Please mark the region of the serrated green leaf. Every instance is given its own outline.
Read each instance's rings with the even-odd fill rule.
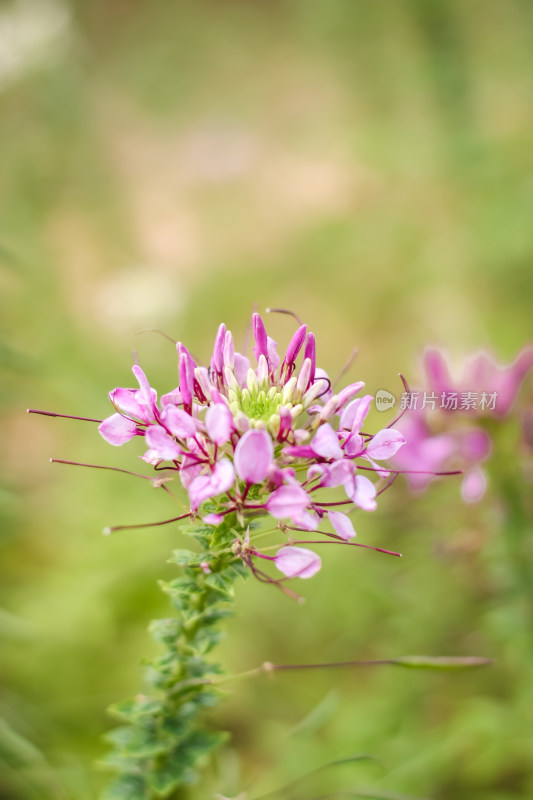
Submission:
[[[187,525],[180,528],[180,532],[190,535],[191,534],[197,535],[200,534],[212,534],[214,527],[204,524],[190,524],[192,525]]]
[[[129,758],[150,758],[167,752],[172,748],[173,744],[171,737],[158,735],[157,731],[139,727],[122,726],[109,732],[105,738],[115,746],[120,753]]]
[[[233,577],[227,574],[227,570],[223,572],[217,572],[206,576],[206,584],[213,590],[225,596],[232,598],[234,594],[233,584],[234,582]]]
[[[176,765],[164,766],[160,767],[150,775],[148,779],[150,787],[161,798],[167,798],[179,787],[189,783],[193,783],[196,778],[196,773],[192,770],[190,765],[185,765],[177,763]]]
[[[228,739],[229,735],[227,732],[202,730],[193,732],[190,738],[180,746],[182,750],[186,751],[190,756],[196,759],[206,754],[222,745]]]
[[[221,527],[212,529],[211,547],[213,550],[225,548],[232,545],[237,536],[236,532],[232,528],[228,529]]]
[[[111,705],[107,711],[114,716],[132,722],[148,717],[152,717],[161,713],[163,706],[162,701],[143,695],[139,695],[134,698],[127,698]]]
[[[221,744],[228,736],[223,733],[213,733],[205,731],[194,731],[188,739],[182,742],[169,753],[149,778],[149,785],[157,794],[163,798],[167,797],[180,786],[193,782],[197,776],[194,767],[199,759]]]
[[[170,559],[168,559],[168,563],[175,563],[183,567],[198,566],[206,559],[205,553],[199,553],[185,549],[175,549]]]
[[[231,617],[236,613],[231,609],[225,608],[209,608],[191,619],[195,622],[197,621],[204,626],[209,626],[217,624],[218,622]]]
[[[122,776],[111,783],[104,791],[101,796],[101,800],[150,800],[151,796],[150,792],[143,778],[139,776],[127,775],[129,776]]]
[[[191,595],[199,592],[199,588],[196,582],[189,577],[184,576],[182,577],[176,578],[171,581],[159,581],[159,584],[163,591],[170,594],[173,593],[178,594]]]
[[[150,624],[149,631],[155,640],[168,646],[174,644],[183,630],[181,621],[175,618],[155,619]]]
[[[138,773],[145,760],[129,756],[116,752],[112,752],[104,757],[99,759],[98,765],[105,769],[110,769],[123,775],[130,775],[133,773]]]

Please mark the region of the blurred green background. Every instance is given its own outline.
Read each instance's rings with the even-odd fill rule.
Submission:
[[[533,6],[529,0],[416,0],[374,3],[355,0],[199,0],[192,2],[6,0],[0,3],[0,267],[3,442],[0,546],[0,799],[84,800],[95,797],[106,776],[93,765],[105,751],[106,705],[142,687],[141,658],[155,649],[145,629],[153,616],[166,616],[169,607],[155,580],[177,574],[164,560],[181,541],[177,529],[140,530],[102,538],[103,525],[162,519],[175,513],[170,498],[124,475],[50,465],[49,456],[139,469],[135,447],[111,450],[91,424],[24,415],[27,406],[98,418],[110,413],[107,390],[129,384],[132,348],[160,393],[177,384],[176,354],[171,342],[141,329],[162,329],[206,360],[218,322],[225,321],[240,340],[253,304],[294,309],[317,334],[320,365],[335,375],[355,345],[361,351],[350,377],[397,393],[399,370],[416,382],[419,351],[428,343],[445,345],[457,358],[483,345],[508,361],[531,336],[533,281]],[[402,550],[403,561],[365,551],[323,551],[323,572],[299,586],[308,600],[303,607],[253,580],[238,585],[236,618],[229,622],[221,659],[235,672],[269,660],[279,663],[388,657],[412,654],[492,656],[494,667],[467,673],[440,674],[382,669],[285,674],[236,684],[213,714],[213,724],[232,733],[231,744],[216,757],[203,782],[182,797],[258,796],[325,762],[363,752],[380,762],[332,769],[320,782],[301,784],[299,798],[360,786],[440,800],[510,800],[533,797],[533,634],[524,587],[505,547],[505,511],[498,496],[498,461],[488,495],[477,507],[462,506],[455,478],[434,485],[417,499],[400,482],[383,498],[378,513],[355,515],[359,541]],[[271,334],[284,344],[294,328],[289,318],[269,317]],[[519,453],[519,424],[510,420],[504,432],[509,460]]]

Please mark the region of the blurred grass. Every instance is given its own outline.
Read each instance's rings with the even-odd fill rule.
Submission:
[[[177,542],[175,530],[134,531],[104,539],[98,534],[105,524],[166,518],[174,508],[169,499],[124,477],[48,465],[49,456],[136,466],[135,447],[111,452],[89,424],[24,416],[27,405],[94,417],[108,414],[107,390],[129,382],[132,347],[161,393],[178,382],[173,345],[154,334],[134,335],[142,328],[163,328],[205,359],[219,320],[243,333],[252,304],[296,309],[318,335],[320,362],[334,375],[355,344],[360,352],[354,373],[376,388],[397,389],[397,372],[416,376],[416,356],[428,341],[446,345],[457,357],[485,344],[508,360],[531,335],[532,257],[533,12],[528,1],[366,3],[350,0],[271,2],[132,3],[97,0],[66,5],[66,22],[39,62],[0,78],[0,346],[4,440],[0,591],[3,689],[0,695],[0,798],[93,798],[103,778],[92,766],[104,750],[99,737],[108,727],[107,704],[140,688],[140,660],[152,647],[145,630],[151,617],[168,613],[155,579],[175,573],[164,561]],[[355,518],[360,541],[402,549],[403,562],[369,553],[323,553],[325,569],[305,587],[304,608],[248,580],[238,591],[239,616],[230,622],[222,656],[229,669],[242,670],[270,659],[279,663],[426,654],[478,654],[496,658],[494,668],[469,674],[422,674],[384,669],[280,676],[237,685],[215,714],[215,723],[233,733],[233,743],[218,759],[214,776],[188,797],[273,788],[319,764],[355,753],[372,753],[385,767],[361,765],[327,777],[326,789],[367,784],[442,800],[509,800],[533,795],[531,641],[502,540],[497,484],[480,507],[463,508],[452,478],[415,500],[398,484],[376,513]],[[22,8],[37,16],[38,3],[2,2],[0,12],[20,21]],[[282,342],[291,334],[288,319],[271,319],[271,327]]]

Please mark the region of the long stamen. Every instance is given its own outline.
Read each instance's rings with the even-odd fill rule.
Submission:
[[[178,340],[175,339],[161,330],[159,329],[143,329],[138,331],[133,335],[139,335],[152,332],[156,333],[160,335],[169,341],[176,345]]]
[[[319,377],[314,379],[313,384],[317,382],[318,381],[323,381],[327,383],[326,387],[315,399],[317,400],[325,394],[332,388],[332,384],[330,380],[328,378],[324,377]]]
[[[283,579],[275,579],[255,566],[251,558],[246,557],[242,559],[250,568],[255,578],[263,583],[270,584],[281,590],[284,594],[300,603],[304,603],[306,599],[296,592],[283,584]]]
[[[408,409],[407,405],[394,420],[385,427],[390,428],[394,426],[404,415]],[[411,391],[406,379],[405,378],[402,373],[399,373],[400,380],[401,380],[404,387],[405,392],[410,395]]]
[[[33,409],[27,409],[27,413],[31,414],[35,414],[53,417],[57,417],[71,419],[81,421],[86,421],[100,424],[103,420],[63,414],[41,410]]]
[[[381,548],[360,543],[344,541],[304,540],[296,540],[293,544],[320,544],[325,545],[330,544],[337,545],[343,545],[359,547],[372,550],[394,556],[398,557],[402,557],[402,554],[397,552]]]
[[[249,340],[252,328],[254,314],[257,312],[258,304],[254,303],[252,307],[252,311],[249,318],[243,339],[242,351],[242,355],[246,355]]]
[[[353,504],[353,500],[349,499],[343,501],[327,502],[322,502],[314,504],[320,507],[327,507],[340,506],[344,505]]]
[[[346,373],[350,368],[354,362],[357,357],[359,351],[357,347],[355,347],[347,361],[338,374],[332,382],[332,387],[334,387]]]
[[[341,543],[344,543],[346,540],[336,534],[329,532],[318,530],[315,533],[319,533],[332,539],[336,540]],[[307,529],[294,526],[287,525],[285,530],[290,530],[307,533],[309,532]]]
[[[55,463],[99,469],[114,471],[138,477],[151,481],[154,481],[153,477],[121,468],[104,465],[100,465],[78,462],[68,460],[51,458],[49,463]]]
[[[284,309],[278,308],[266,308],[266,313],[278,313],[288,315],[293,317],[297,321],[300,326],[303,324],[301,320],[296,313],[291,310]]]
[[[446,476],[459,475],[465,472],[462,470],[439,471],[421,470],[394,470],[387,467],[368,467],[357,464],[357,469],[375,472],[385,472],[393,473],[397,475],[402,474],[422,474],[436,476]]]
[[[165,520],[150,523],[127,525],[110,526],[103,529],[104,535],[109,535],[115,531],[137,529],[160,526],[176,522],[191,516],[191,512],[189,511],[177,517]]]
[[[380,495],[385,492],[388,488],[390,488],[397,478],[398,474],[396,473],[395,472],[387,482],[385,486],[376,493],[376,497]]]

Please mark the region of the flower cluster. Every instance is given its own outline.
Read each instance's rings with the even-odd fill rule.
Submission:
[[[166,478],[178,475],[189,496],[191,516],[200,516],[205,523],[216,526],[229,514],[235,513],[244,530],[249,519],[268,514],[276,520],[279,530],[318,531],[339,542],[347,542],[356,535],[347,512],[356,507],[370,512],[376,508],[377,484],[368,475],[386,478],[390,472],[379,463],[396,455],[405,441],[404,435],[390,426],[372,435],[362,430],[373,398],[370,394],[357,397],[365,385],[361,382],[351,383],[337,393],[325,372],[316,365],[315,336],[302,324],[296,330],[281,361],[275,340],[268,336],[261,315],[253,314],[255,366],[245,355],[236,351],[232,334],[222,323],[218,330],[209,367],[198,365],[182,342],[177,342],[179,386],[159,399],[140,366],[132,366],[139,388],[115,388],[109,395],[116,412],[99,425],[100,434],[112,445],[122,445],[136,437],[144,437],[147,449],[142,458]],[[285,576],[308,578],[321,568],[319,556],[291,540],[272,557],[259,552],[246,536],[235,542],[235,554],[254,570],[252,558],[270,558]],[[323,490],[343,486],[346,499],[329,502]],[[334,532],[319,531],[319,524],[328,519]]]
[[[406,445],[393,457],[394,467],[407,471],[409,484],[415,490],[423,490],[432,479],[431,475],[454,465],[466,467],[461,489],[462,497],[467,502],[476,502],[485,494],[487,479],[483,465],[492,452],[492,437],[485,429],[489,420],[500,421],[509,415],[522,383],[533,364],[533,345],[523,349],[514,362],[508,365],[499,365],[487,352],[480,352],[466,361],[460,377],[453,379],[446,360],[439,350],[427,349],[423,357],[424,382],[426,391],[405,393],[411,398],[422,394],[445,398],[464,396],[494,398],[494,403],[465,403],[457,404],[441,403],[434,414],[436,404],[419,406],[412,402],[405,404],[406,414],[402,417],[399,427],[406,439]],[[455,424],[455,416],[463,419],[467,416],[476,420],[476,425]]]

